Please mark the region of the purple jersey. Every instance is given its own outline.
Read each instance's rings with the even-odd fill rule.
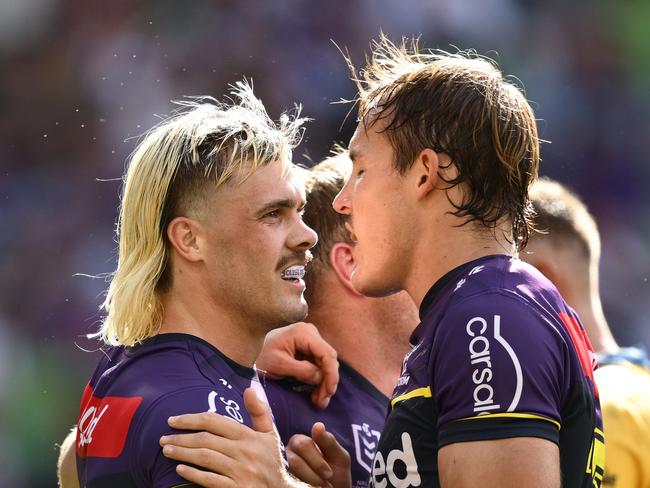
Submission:
[[[367,380],[344,362],[340,361],[340,378],[336,393],[332,398],[327,408],[323,410],[312,404],[309,394],[314,387],[290,380],[275,381],[267,380],[264,385],[282,441],[285,445],[293,434],[311,435],[312,424],[319,421],[324,423],[328,431],[334,434],[338,441],[349,453],[352,461],[352,487],[357,488],[366,488],[375,452],[384,423],[389,400]]]
[[[176,462],[162,455],[159,439],[163,435],[176,432],[167,425],[167,418],[173,415],[210,411],[218,413],[250,426],[250,418],[243,404],[243,391],[250,386],[262,391],[255,370],[235,363],[210,344],[194,336],[174,333],[157,335],[132,348],[117,347],[109,349],[101,360],[85,390],[81,403],[78,423],[76,449],[78,474],[81,486],[92,488],[105,487],[170,487],[189,484],[175,473]]]
[[[534,437],[547,439],[559,445],[563,485],[572,488],[600,486],[603,473],[604,443],[598,396],[593,380],[594,355],[577,316],[565,303],[553,285],[538,270],[514,258],[499,255],[485,257],[456,268],[439,280],[425,296],[420,309],[421,323],[411,337],[412,349],[405,359],[402,373],[391,400],[391,407],[373,465],[371,487],[439,487],[437,451],[445,445],[461,442],[519,437]]]

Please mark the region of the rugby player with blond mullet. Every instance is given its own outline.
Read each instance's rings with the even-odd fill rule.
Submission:
[[[194,470],[162,455],[161,436],[178,433],[173,417],[185,413],[218,418],[222,448],[233,442],[262,448],[266,463],[278,465],[279,469],[254,473],[269,486],[304,486],[286,473],[273,423],[266,414],[268,409],[254,363],[270,330],[302,320],[307,313],[303,276],[317,237],[300,216],[305,203],[303,183],[291,161],[291,153],[300,138],[303,119],[285,114],[277,124],[271,120],[248,84],[239,82],[231,92],[233,103],[221,103],[209,98],[185,102],[180,110],[147,133],[135,151],[126,171],[118,225],[119,259],[103,307],[107,313],[98,336],[106,343],[98,365],[82,396],[74,444],[78,477],[63,472],[60,481],[92,488],[111,486],[169,487],[188,484],[181,476]],[[337,365],[335,351],[323,342],[305,339],[300,324],[289,329],[284,347],[312,356],[317,364],[306,368],[308,375],[322,376]],[[324,389],[312,395],[320,404],[325,405],[334,388]],[[251,476],[253,469],[226,471],[221,474],[237,481],[239,475]],[[242,432],[236,428],[240,425],[256,427]]]

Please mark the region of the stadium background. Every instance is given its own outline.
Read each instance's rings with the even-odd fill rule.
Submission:
[[[2,486],[53,487],[57,443],[76,418],[79,396],[99,354],[81,350],[97,348],[81,336],[98,328],[98,308],[106,282],[74,274],[100,275],[114,270],[116,249],[113,235],[121,173],[138,136],[171,109],[170,99],[202,94],[221,96],[229,84],[246,76],[253,79],[256,91],[274,117],[297,101],[303,104],[305,115],[314,118],[294,159],[302,163],[325,157],[332,141],[347,142],[353,122],[342,123],[349,106],[330,103],[355,94],[342,57],[329,39],[347,47],[357,65],[381,27],[392,39],[420,33],[425,47],[471,47],[498,60],[506,72],[518,75],[535,107],[544,144],[542,172],[570,185],[584,197],[600,223],[603,236],[602,291],[610,323],[621,344],[650,343],[650,249],[649,185],[650,168],[650,72],[649,3],[638,0],[607,1],[513,0],[361,0],[297,1],[159,1],[3,0],[0,4],[0,477]]]

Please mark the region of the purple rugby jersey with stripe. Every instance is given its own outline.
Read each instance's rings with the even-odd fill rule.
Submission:
[[[438,281],[425,296],[420,309],[421,322],[411,337],[412,350],[405,357],[402,373],[392,396],[390,409],[374,461],[370,485],[378,488],[439,487],[437,453],[444,445],[462,442],[520,437],[535,437],[549,440],[559,445],[563,486],[578,488],[600,486],[603,474],[604,443],[598,393],[593,380],[595,357],[577,315],[566,304],[556,289],[539,271],[515,258],[495,254],[476,260],[454,269]]]
[[[293,434],[304,434],[310,436],[313,424],[319,421],[324,423],[328,431],[335,435],[338,441],[348,452],[351,458],[352,482],[353,488],[367,488],[372,463],[386,416],[389,399],[372,385],[367,379],[344,362],[340,361],[339,373],[340,377],[336,393],[332,398],[327,408],[323,410],[313,405],[309,396],[314,387],[293,380],[265,381],[264,386],[282,441],[286,445]]]
[[[89,488],[116,487],[156,487],[193,486],[175,473],[176,462],[163,456],[159,441],[162,435],[178,432],[168,427],[167,418],[173,415],[212,411],[249,426],[251,422],[243,402],[243,391],[251,386],[263,393],[255,370],[235,363],[210,344],[194,336],[183,334],[161,334],[144,341],[141,345],[131,348],[115,347],[106,351],[85,390],[81,402],[76,441],[77,466],[80,485]]]

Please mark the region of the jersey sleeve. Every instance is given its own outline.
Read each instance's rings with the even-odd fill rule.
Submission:
[[[178,475],[175,470],[178,462],[164,456],[159,442],[162,435],[185,433],[168,427],[168,417],[175,415],[213,411],[222,414],[228,414],[219,407],[226,406],[226,402],[235,400],[228,399],[224,402],[219,402],[217,393],[208,387],[196,387],[170,393],[160,398],[143,413],[134,436],[135,447],[133,451],[136,455],[130,460],[133,472],[141,484],[157,488],[167,488],[179,486],[195,486]]]
[[[561,336],[551,321],[521,299],[502,292],[486,292],[452,303],[440,323],[435,335],[431,366],[433,397],[437,399],[439,447],[457,442],[498,439],[514,437],[539,437],[559,444],[560,413],[565,377],[564,365],[566,353]]]

